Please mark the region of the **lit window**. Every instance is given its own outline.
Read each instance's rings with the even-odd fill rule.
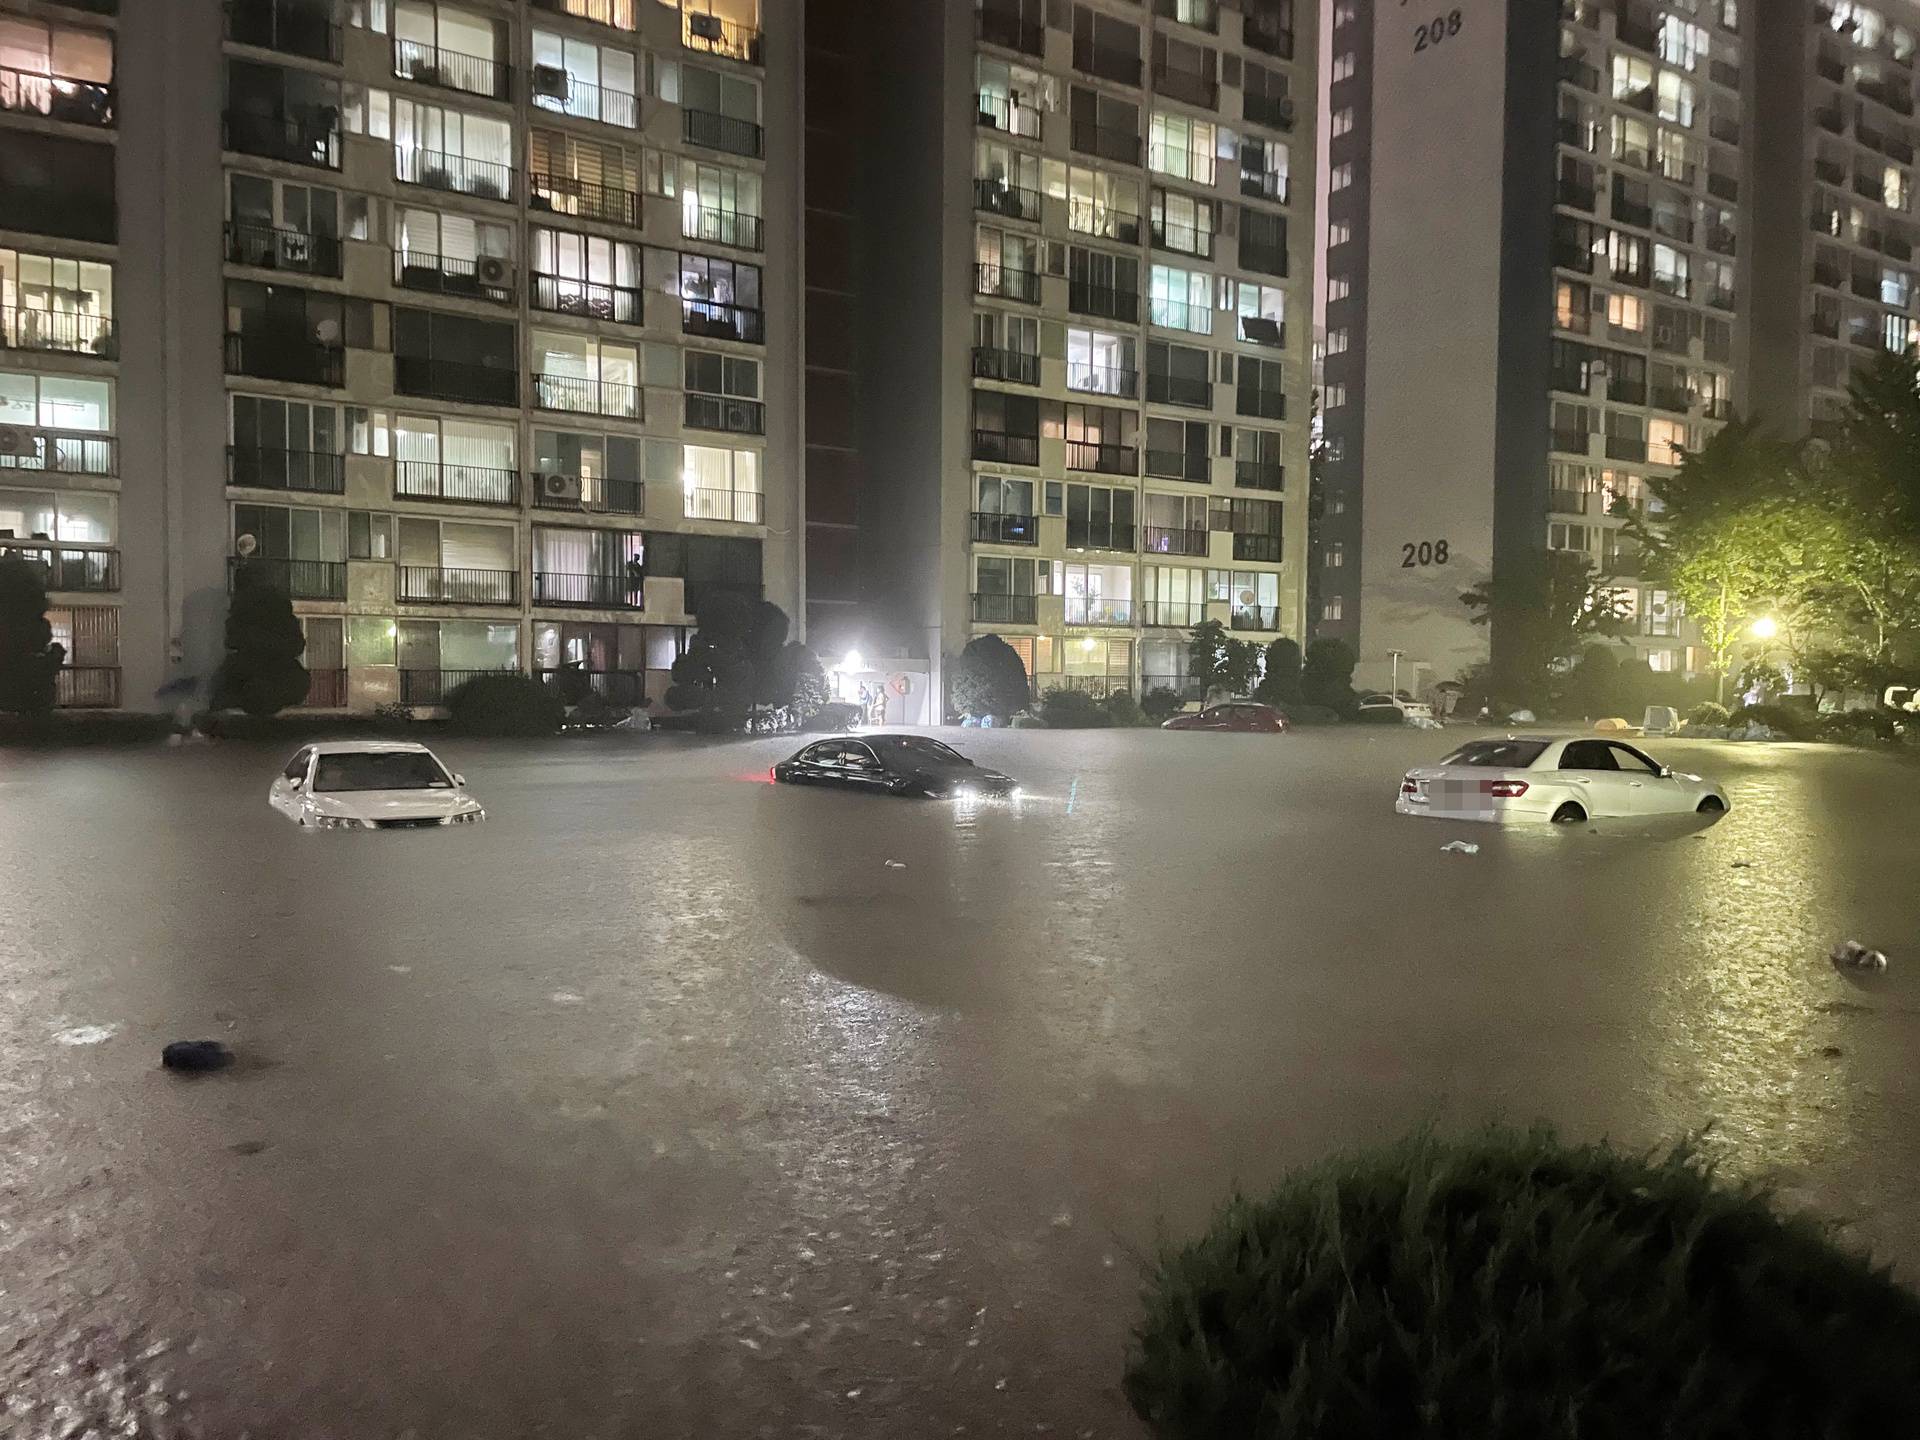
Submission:
[[[1345,405],[1347,400],[1347,388],[1345,384],[1340,382],[1327,384],[1324,391],[1323,408],[1330,409],[1338,408]]]
[[[1354,52],[1344,52],[1333,59],[1331,79],[1334,83],[1351,77],[1356,71],[1356,58]]]
[[[1353,235],[1353,231],[1351,222],[1344,220],[1330,222],[1327,237],[1327,243],[1330,248],[1350,242]]]
[[[1349,341],[1349,332],[1345,327],[1329,330],[1326,337],[1326,353],[1330,355],[1343,353],[1348,349]]]
[[[1336,621],[1343,618],[1343,602],[1342,597],[1334,596],[1326,599],[1322,606],[1321,619],[1328,621]]]
[[[1329,279],[1328,290],[1328,302],[1342,300],[1348,297],[1351,292],[1351,282],[1346,276],[1334,276]]]
[[[1336,192],[1344,189],[1351,185],[1353,180],[1353,167],[1351,162],[1344,162],[1330,170],[1329,188],[1330,192]]]
[[[1608,295],[1608,320],[1611,327],[1621,330],[1637,333],[1645,330],[1647,323],[1647,305],[1640,297],[1622,294]]]
[[[1330,132],[1333,137],[1343,136],[1351,132],[1354,126],[1354,113],[1351,107],[1344,107],[1331,115]]]

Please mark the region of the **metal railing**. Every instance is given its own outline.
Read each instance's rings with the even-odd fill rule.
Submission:
[[[590,477],[577,476],[555,471],[540,471],[532,475],[532,501],[535,508],[561,510],[578,513],[623,514],[639,515],[644,513],[644,486],[642,482],[598,476]]]
[[[686,298],[682,296],[682,329],[684,334],[708,338],[756,344],[764,343],[764,313],[762,309],[699,299]]]
[[[1267,491],[1284,491],[1284,465],[1279,462],[1251,460],[1235,460],[1235,487]]]
[[[396,147],[393,152],[395,178],[402,182],[481,198],[511,202],[515,195],[515,171],[510,164],[425,149]]]
[[[697,207],[690,209],[682,207],[681,233],[684,238],[756,251],[763,249],[763,220],[761,216],[732,210]]]
[[[343,253],[341,241],[336,237],[313,235],[303,231],[254,222],[230,221],[225,225],[226,259],[232,263],[259,268],[338,278],[342,275]]]
[[[112,316],[21,306],[0,306],[0,348],[69,353],[110,359],[117,358],[117,336]]]
[[[1066,369],[1067,389],[1075,392],[1130,399],[1137,392],[1138,372],[1130,367],[1081,363],[1069,360]]]
[[[1149,525],[1142,528],[1142,549],[1144,553],[1186,556],[1204,556],[1208,550],[1208,531],[1203,528],[1173,528]]]
[[[1130,324],[1138,322],[1139,296],[1137,290],[1080,279],[1070,280],[1068,308],[1071,312],[1113,319]]]
[[[1234,532],[1231,558],[1237,560],[1278,563],[1282,558],[1282,543],[1280,535],[1260,533]]]
[[[1032,515],[977,511],[970,514],[970,539],[976,542],[1016,545],[1035,545],[1038,539],[1038,519]]]
[[[0,111],[30,114],[70,123],[109,128],[115,123],[116,88],[112,83],[88,80],[0,65]]]
[[[269,585],[295,599],[344,600],[346,593],[346,562],[269,557],[257,555],[245,559],[229,558],[229,586],[243,567],[265,578]]]
[[[223,141],[225,148],[237,152],[332,170],[340,169],[341,137],[337,117],[330,115],[266,115],[230,110],[223,117]]]
[[[515,296],[510,286],[499,282],[511,277],[511,265],[494,257],[472,258],[441,255],[417,249],[393,252],[395,284],[411,290],[477,299],[503,304],[511,304]]]
[[[554,313],[588,317],[621,324],[640,325],[644,320],[644,293],[636,288],[603,284],[536,272],[532,278],[530,303],[533,309]]]
[[[395,354],[394,359],[394,387],[397,394],[428,397],[467,403],[514,407],[519,406],[519,380],[517,370],[459,361]]]
[[[1133,525],[1108,521],[1097,523],[1069,518],[1066,527],[1066,544],[1069,549],[1131,552],[1135,549],[1136,531]]]
[[[765,405],[757,400],[689,392],[685,396],[683,423],[686,427],[740,434],[761,435],[765,433]]]
[[[1549,490],[1549,511],[1558,514],[1583,515],[1587,513],[1592,502],[1593,492],[1589,491],[1557,488]]]
[[[342,667],[308,667],[308,688],[299,708],[314,709],[332,709],[345,707],[348,702],[348,672]]]
[[[1009,183],[1001,179],[986,177],[975,177],[974,184],[974,208],[1000,216],[1038,222],[1041,218],[1041,194],[1038,189]]]
[[[636,192],[541,171],[529,173],[529,205],[531,209],[639,228],[642,223],[642,199]]]
[[[683,489],[683,514],[684,518],[727,521],[751,524],[763,523],[763,495],[755,491],[698,488]]]
[[[593,671],[574,664],[554,669],[535,669],[534,677],[555,690],[565,703],[578,704],[590,693],[599,695],[615,706],[637,707],[645,701],[645,672],[640,670]]]
[[[1002,463],[1032,466],[1038,464],[1038,434],[1022,434],[976,427],[973,432],[972,458]]]
[[[225,366],[229,373],[290,382],[339,387],[344,384],[344,346],[322,344],[300,334],[284,335],[269,333],[229,333],[225,340]]]
[[[1039,377],[1039,357],[1031,352],[992,347],[976,346],[972,352],[972,367],[974,377],[1030,385],[1037,384]]]
[[[1205,617],[1205,602],[1146,601],[1141,604],[1141,623],[1147,628],[1190,628],[1201,623]]]
[[[1131,599],[1067,595],[1064,599],[1064,624],[1071,626],[1131,626],[1133,619],[1133,603]]]
[[[994,262],[975,262],[975,293],[1032,303],[1038,301],[1040,292],[1040,278],[1037,270],[1021,269]]]
[[[1275,96],[1250,91],[1243,94],[1243,118],[1257,124],[1284,131],[1291,131],[1295,120],[1295,106],[1291,96]]]
[[[110,477],[117,474],[117,437],[89,432],[64,431],[40,428],[32,430],[29,447],[0,452],[0,472],[21,471]]]
[[[500,674],[519,674],[516,666],[488,669],[450,669],[402,668],[399,673],[400,703],[419,706],[435,706],[444,704],[447,698],[461,685],[476,678]]]
[[[1213,77],[1170,68],[1156,64],[1153,73],[1153,85],[1156,92],[1209,109],[1217,108],[1219,91],[1218,83]]]
[[[435,566],[401,565],[398,569],[397,597],[401,602],[473,605],[511,605],[517,603],[517,572],[512,570]]]
[[[1555,428],[1550,431],[1550,446],[1553,450],[1582,455],[1589,453],[1591,432],[1583,429],[1567,429]]]
[[[119,552],[117,548],[91,548],[32,541],[0,540],[0,558],[17,557],[41,569],[46,590],[56,592],[112,592],[120,589]]]
[[[1244,196],[1272,200],[1286,204],[1290,197],[1290,175],[1263,170],[1251,171],[1243,168],[1241,172],[1240,193]]]
[[[1069,135],[1071,149],[1079,152],[1136,166],[1140,164],[1141,142],[1137,130],[1103,125],[1083,118],[1071,121]]]
[[[1202,484],[1211,483],[1211,469],[1208,455],[1180,450],[1166,450],[1149,447],[1144,451],[1145,473],[1149,476]]]
[[[1042,113],[1037,106],[1016,101],[1010,96],[994,96],[976,92],[977,123],[982,127],[1001,131],[1028,139],[1040,139],[1043,135],[1043,122]]]
[[[1287,247],[1283,244],[1250,240],[1243,234],[1238,245],[1238,258],[1241,268],[1285,278],[1289,273],[1289,263]]]
[[[227,0],[225,11],[225,36],[231,42],[338,64],[342,57],[342,27],[332,19],[332,5],[325,0]]]
[[[449,51],[436,46],[396,37],[393,42],[392,60],[394,76],[418,83],[501,100],[509,98],[511,68],[506,62]]]
[[[761,126],[746,120],[700,109],[683,109],[683,139],[687,143],[751,158],[760,158],[763,152],[763,132]]]
[[[713,54],[754,65],[762,64],[761,33],[757,27],[703,12],[683,11],[682,45],[689,50]]]
[[[1031,594],[983,593],[976,592],[971,595],[971,619],[978,623],[1019,624],[1031,625],[1037,623],[1037,597]]]
[[[1076,37],[1071,54],[1072,68],[1112,81],[1137,88],[1140,84],[1144,66],[1138,50],[1100,44],[1089,39]]]
[[[1212,383],[1204,378],[1157,373],[1149,371],[1147,379],[1147,401],[1208,409],[1212,403]]]
[[[531,0],[534,8],[587,21],[625,32],[636,30],[636,7],[645,0]]]
[[[532,603],[537,606],[575,606],[608,609],[641,610],[644,603],[644,576],[640,574],[588,574],[546,571],[536,568],[533,575]]]
[[[345,489],[344,457],[340,454],[259,446],[230,445],[227,449],[227,483],[232,486],[320,494],[343,494]]]
[[[1608,458],[1614,459],[1644,462],[1647,458],[1647,441],[1641,437],[1610,435],[1606,436],[1605,453]]]
[[[1138,475],[1138,448],[1130,444],[1069,439],[1066,444],[1066,467],[1071,470],[1112,474]]]
[[[1236,413],[1247,417],[1271,419],[1284,419],[1286,412],[1285,396],[1283,391],[1242,387],[1236,390]]]
[[[1279,629],[1280,619],[1280,606],[1236,606],[1229,614],[1229,628],[1233,630],[1272,631]]]
[[[1150,239],[1156,247],[1200,258],[1213,258],[1215,231],[1210,227],[1203,227],[1190,222],[1160,219],[1150,222]]]
[[[583,82],[559,67],[536,66],[530,99],[535,107],[577,118],[591,120],[628,129],[636,129],[639,123],[639,100],[635,94]],[[556,75],[563,88],[556,93],[553,87]]]
[[[518,472],[511,469],[423,460],[401,460],[395,464],[394,494],[396,498],[420,499],[491,505],[514,505],[518,503]]]
[[[55,673],[55,706],[62,708],[113,708],[119,706],[120,670],[118,666],[80,666],[66,665]]]
[[[535,408],[634,420],[643,419],[642,393],[637,385],[587,377],[535,373],[533,378]]]

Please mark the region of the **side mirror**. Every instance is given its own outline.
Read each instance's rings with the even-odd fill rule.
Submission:
[[[1658,778],[1665,779],[1673,778],[1674,773],[1671,766],[1661,765],[1658,770]]]
[[[464,787],[466,782],[463,774],[456,773],[452,775],[453,784],[457,787]]]
[[[302,788],[304,784],[303,778],[287,778],[288,787],[294,790],[298,790]]]

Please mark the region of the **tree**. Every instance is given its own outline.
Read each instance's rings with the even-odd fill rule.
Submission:
[[[1264,653],[1262,678],[1255,690],[1255,697],[1267,703],[1282,707],[1298,703],[1301,697],[1302,652],[1297,642],[1283,635],[1271,642]]]
[[[753,666],[747,651],[755,625],[755,604],[732,591],[716,590],[703,596],[696,613],[697,627],[688,648],[675,662],[670,671],[672,683],[664,699],[669,710],[710,712],[730,720],[743,720],[754,700]]]
[[[305,637],[286,591],[274,583],[267,567],[253,560],[243,561],[235,572],[225,629],[225,657],[214,686],[215,709],[238,708],[255,717],[267,717],[300,702],[307,694],[309,679],[300,659],[305,647]]]
[[[28,715],[44,715],[54,707],[56,676],[65,660],[65,648],[54,642],[47,615],[47,593],[40,570],[15,552],[0,555],[0,711]]]
[[[804,644],[794,641],[783,646],[776,660],[777,677],[772,691],[781,698],[777,702],[782,708],[790,708],[804,715],[818,711],[827,701],[829,692],[824,670],[817,655]]]
[[[1231,635],[1219,620],[1206,620],[1192,628],[1187,649],[1189,682],[1200,687],[1204,693],[1223,688],[1233,695],[1244,695],[1252,688],[1258,668],[1260,651],[1253,643]]]
[[[1313,640],[1306,648],[1301,675],[1301,698],[1307,704],[1346,713],[1352,709],[1354,696],[1351,679],[1356,660],[1354,653],[1344,642],[1329,637]]]
[[[1460,602],[1472,611],[1472,625],[1499,624],[1511,642],[1505,651],[1509,661],[1496,683],[1519,698],[1535,702],[1548,691],[1550,675],[1572,661],[1589,641],[1621,634],[1627,626],[1624,597],[1601,579],[1579,551],[1548,551],[1540,567],[1513,575],[1493,577],[1460,594]]]
[[[988,715],[1004,720],[1027,706],[1030,692],[1026,670],[1017,652],[998,635],[981,635],[968,643],[952,665],[949,676],[951,704],[962,715]]]

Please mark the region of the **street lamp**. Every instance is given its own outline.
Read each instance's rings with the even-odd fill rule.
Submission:
[[[1753,621],[1749,627],[1749,633],[1755,639],[1762,642],[1771,641],[1778,633],[1778,622],[1770,615],[1762,615]]]

